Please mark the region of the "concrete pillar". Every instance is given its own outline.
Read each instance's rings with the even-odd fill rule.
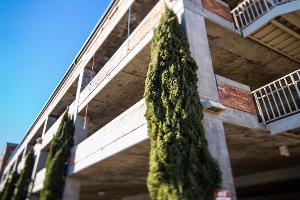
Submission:
[[[198,75],[198,92],[201,99],[213,101],[218,103],[220,102],[217,87],[215,74],[213,68],[205,23],[205,18],[202,10],[202,1],[198,0],[178,0],[168,2],[169,7],[172,8],[179,18],[183,26],[190,46],[191,53],[198,66],[197,77]],[[227,189],[231,191],[233,195],[232,199],[236,200],[235,189],[230,162],[230,161],[224,129],[222,121],[209,116],[205,114],[203,123],[209,147],[209,150],[214,158],[218,161],[222,174],[222,189]]]
[[[55,123],[58,118],[53,116],[51,116],[49,115],[46,120],[44,126],[43,130],[43,134],[45,134],[51,126]]]
[[[77,116],[74,123],[75,123],[74,125],[75,129],[74,134],[74,145],[77,145],[82,141],[87,138],[88,134],[87,129],[88,131],[88,117],[86,120],[86,125],[85,122],[85,117],[80,115],[77,115]]]
[[[31,194],[33,187],[34,182],[36,175],[40,170],[44,168],[47,160],[48,152],[42,151],[41,148],[41,144],[37,143],[34,147],[35,153],[35,161],[32,173],[32,181],[29,187],[29,191],[28,195],[30,198],[28,199],[35,199],[35,195],[33,194]]]
[[[95,75],[95,72],[90,69],[86,68],[84,68],[81,72],[79,76],[77,87],[75,102],[76,102],[76,109],[73,111],[72,116],[73,114],[73,119],[76,121],[78,110],[78,106],[79,102],[80,94],[84,89],[90,82]]]
[[[205,132],[209,150],[211,154],[217,161],[220,167],[222,174],[222,189],[226,189],[231,191],[233,195],[232,196],[232,200],[236,200],[236,194],[234,182],[232,172],[229,154],[224,130],[223,123],[221,120],[205,116],[203,120],[203,124]]]
[[[39,200],[39,194],[33,194],[27,199],[32,200]]]
[[[205,22],[205,18],[202,12],[202,1],[198,0],[179,0],[175,1],[169,0],[169,7],[171,7],[178,16],[179,20],[182,24],[186,34],[192,56],[197,64],[198,65],[198,69],[197,73],[198,77],[198,91],[201,98],[214,101],[219,103],[219,97],[217,87],[216,80],[213,68],[209,47]]]
[[[77,179],[72,178],[67,176],[64,188],[63,199],[64,200],[79,200],[80,198],[80,181]]]
[[[122,198],[122,200],[150,200],[149,194],[140,194],[138,195],[130,196]]]
[[[95,75],[95,71],[90,70],[92,69],[85,68],[84,69],[80,75],[79,79],[79,83],[78,86],[80,86],[80,92],[87,86]]]

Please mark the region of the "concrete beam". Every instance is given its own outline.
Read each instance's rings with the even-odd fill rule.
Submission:
[[[275,135],[281,133],[294,129],[299,128],[300,126],[300,113],[298,113],[293,115],[285,117],[285,118],[277,120],[268,124],[267,123],[268,128],[271,133],[271,135]]]
[[[247,37],[256,31],[270,21],[276,17],[282,15],[286,13],[291,13],[297,10],[299,10],[300,6],[300,1],[292,1],[279,5],[276,6],[257,19],[252,23],[245,27],[242,31],[243,36],[246,37]]]
[[[38,130],[42,125],[48,116],[57,105],[58,103],[70,87],[78,77],[80,73],[85,66],[105,40],[127,11],[133,1],[121,0],[108,11],[108,13],[97,27],[89,38],[85,45],[89,48],[83,48],[78,55],[78,61],[76,64],[72,63],[59,84],[41,111],[31,127],[15,153],[10,160],[5,169],[4,172],[7,172],[22,151],[29,142],[34,136]]]
[[[235,185],[234,183],[231,166],[228,150],[223,123],[221,120],[210,118],[206,116],[205,116],[203,120],[203,124],[208,144],[208,147],[211,154],[217,161],[219,165],[222,175],[222,188],[225,189],[230,190],[233,194],[231,198],[236,199]]]
[[[128,63],[151,41],[153,34],[153,30],[157,25],[163,13],[164,9],[164,1],[159,1],[155,6],[136,29],[117,51],[111,58],[103,67],[100,72],[96,75],[89,85],[81,92],[79,100],[79,104],[78,113],[103,89],[121,70],[125,68]]]
[[[69,177],[67,177],[65,183],[63,196],[62,200],[79,200],[80,198],[80,180]]]
[[[71,175],[77,172],[95,164],[101,161],[106,158],[111,156],[121,151],[145,140],[148,138],[146,121],[144,115],[146,107],[143,99],[129,109],[116,118],[82,142],[73,150],[71,157],[72,165],[71,163],[69,167],[68,174]]]
[[[88,119],[85,119],[85,117],[80,115],[78,115],[75,120],[74,126],[75,130],[74,131],[74,144],[75,146],[79,144],[81,142],[87,138],[88,132],[87,134],[88,126]],[[85,120],[86,122],[86,127],[85,124]]]
[[[272,170],[266,171],[260,173],[252,174],[241,176],[235,178],[235,181],[237,188],[249,187],[252,186],[265,184],[293,179],[300,178],[300,166],[294,166],[296,167],[292,167],[283,169]]]
[[[197,82],[199,96],[201,99],[214,101],[220,104],[220,101],[216,79],[212,63],[208,41],[204,15],[203,17],[203,6],[201,1],[189,0],[182,0],[174,2],[169,5],[177,14],[185,30],[189,44],[191,53],[198,66],[197,74],[198,80],[198,84]],[[235,189],[227,145],[222,121],[214,118],[211,118],[206,115],[204,118],[203,123],[208,143],[209,150],[212,155],[217,161],[220,167],[222,174],[222,188],[230,190],[233,194],[231,199],[235,200],[236,198]]]
[[[57,117],[51,116],[49,115],[46,120],[44,126],[43,130],[43,134],[45,134],[53,124],[54,124],[57,119]]]

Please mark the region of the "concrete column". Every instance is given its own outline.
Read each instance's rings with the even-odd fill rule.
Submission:
[[[80,75],[79,82],[80,84],[77,85],[80,86],[80,92],[87,86],[95,75],[95,71],[90,70],[92,69],[84,68],[84,69]]]
[[[216,80],[213,68],[209,47],[205,22],[205,18],[202,11],[202,1],[198,0],[176,0],[178,1],[167,0],[167,2],[177,15],[185,31],[187,38],[192,56],[197,64],[198,65],[198,69],[197,73],[198,77],[198,88],[199,96],[204,99],[219,102],[219,97],[217,87]]]
[[[197,77],[198,75],[198,92],[201,99],[213,101],[218,103],[220,102],[217,87],[215,74],[213,68],[205,23],[205,18],[202,10],[202,1],[198,0],[179,0],[175,1],[167,1],[170,8],[172,8],[179,18],[183,26],[190,46],[191,53],[198,66]],[[233,194],[232,200],[236,200],[235,189],[230,162],[230,161],[224,129],[222,120],[211,118],[205,114],[203,123],[209,147],[209,150],[214,158],[218,161],[222,174],[222,189],[229,189]]]
[[[72,178],[67,176],[64,188],[63,199],[64,200],[79,200],[80,198],[80,181],[77,179]]]
[[[77,115],[76,120],[75,118],[75,123],[74,128],[75,126],[74,137],[74,145],[77,145],[82,141],[87,138],[88,132],[87,133],[88,127],[88,118],[86,119],[86,123],[84,127],[85,119],[85,117],[80,115]]]
[[[149,194],[140,194],[138,195],[130,196],[122,198],[122,200],[150,200]]]
[[[232,172],[228,150],[225,134],[223,124],[224,123],[220,120],[206,116],[205,116],[203,120],[203,125],[205,130],[206,138],[208,143],[208,147],[211,154],[217,161],[220,167],[222,174],[222,189],[227,189],[231,191],[233,195],[232,199],[234,200],[236,199],[236,195],[234,182]]]
[[[75,103],[76,101],[76,109],[74,111],[73,115],[73,119],[76,120],[78,111],[78,106],[79,102],[80,94],[84,89],[90,82],[95,75],[95,72],[90,69],[86,68],[84,68],[81,72],[79,76],[77,88],[76,95]]]
[[[27,199],[32,200],[39,200],[39,195],[37,194],[33,194]]]
[[[58,118],[53,116],[51,116],[49,115],[46,120],[44,126],[43,131],[43,135],[47,132],[50,127],[55,123]]]
[[[37,143],[34,147],[35,153],[35,161],[32,173],[32,181],[29,187],[29,192],[28,197],[29,195],[30,199],[35,199],[35,196],[32,194],[31,194],[33,187],[34,182],[37,172],[44,168],[47,160],[48,152],[42,151],[41,148],[41,144]]]

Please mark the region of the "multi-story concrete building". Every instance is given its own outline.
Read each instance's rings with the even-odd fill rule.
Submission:
[[[31,190],[31,198],[36,199],[43,186],[45,171],[45,163],[49,146],[61,120],[63,113],[69,105],[69,113],[74,116],[75,130],[75,144],[69,161],[68,176],[65,188],[64,199],[103,199],[107,200],[120,199],[147,199],[146,179],[148,170],[149,145],[146,122],[144,117],[145,105],[143,100],[144,84],[150,58],[150,45],[153,31],[158,24],[166,6],[174,10],[177,14],[186,33],[192,55],[199,67],[198,74],[198,91],[206,112],[203,122],[211,153],[218,161],[222,171],[223,181],[222,188],[232,191],[232,199],[257,200],[300,199],[299,185],[300,181],[300,89],[300,0],[243,0],[232,11],[224,0],[182,0],[170,1],[156,0],[113,0],[109,7],[76,57],[61,81],[34,122],[5,167],[1,182],[2,188],[10,171],[22,169],[24,156],[30,147],[35,149],[36,159]]]

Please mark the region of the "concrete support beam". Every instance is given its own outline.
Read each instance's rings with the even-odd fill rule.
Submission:
[[[57,119],[58,118],[50,115],[49,115],[46,120],[44,126],[43,131],[43,133],[44,135],[55,122]]]
[[[75,130],[74,131],[74,145],[77,145],[85,139],[87,138],[88,132],[87,133],[88,127],[88,118],[86,119],[86,123],[85,121],[85,117],[80,115],[77,115],[77,116],[74,123]]]
[[[37,143],[34,147],[35,153],[35,161],[32,173],[32,177],[31,179],[33,180],[29,187],[29,194],[27,194],[31,197],[33,195],[31,194],[33,190],[36,177],[37,173],[42,169],[44,168],[47,160],[48,152],[42,151],[42,148],[41,150],[42,145]]]
[[[168,0],[168,5],[177,15],[185,30],[186,35],[189,43],[191,53],[198,66],[198,72],[197,70],[198,80],[198,88],[199,96],[204,99],[213,100],[211,101],[219,102],[219,97],[217,89],[215,74],[214,74],[209,46],[208,41],[204,15],[201,1],[191,0],[184,0],[172,1]]]
[[[203,120],[203,125],[205,130],[206,136],[208,142],[208,146],[209,150],[212,155],[217,161],[220,167],[222,174],[222,188],[230,190],[233,194],[232,200],[236,200],[236,195],[234,182],[232,172],[228,150],[223,124],[224,123],[220,120],[211,118],[207,116],[205,116]]]
[[[100,162],[105,159],[145,140],[148,138],[146,120],[144,115],[146,108],[144,100],[141,100],[133,106],[106,125],[97,131],[92,135],[78,145],[72,152],[71,159],[73,163],[69,166],[68,175],[76,174],[78,172],[88,167]]]
[[[212,64],[205,23],[205,19],[203,11],[202,2],[194,0],[181,0],[177,1],[169,1],[169,7],[172,8],[179,18],[185,30],[190,47],[190,51],[198,66],[197,77],[198,75],[198,92],[201,99],[214,101],[218,103],[220,102],[217,84],[215,75]],[[205,115],[203,122],[204,127],[209,147],[209,150],[214,158],[218,161],[222,174],[222,187],[225,189],[229,189],[233,194],[232,200],[236,199],[234,182],[231,168],[230,161],[224,129],[222,121],[218,119],[209,117],[208,115]]]
[[[83,91],[84,88],[88,85],[95,75],[95,71],[90,70],[92,69],[84,68],[80,74],[80,76],[78,82],[78,89],[81,91],[79,92]]]
[[[140,194],[138,195],[130,196],[122,198],[122,200],[150,200],[149,195],[150,194]]]
[[[80,181],[78,179],[70,178],[72,177],[67,177],[66,180],[64,189],[63,200],[79,200],[80,198]]]
[[[268,184],[268,183],[277,182],[296,179],[300,177],[300,166],[296,166],[294,167],[293,167],[282,169],[271,170],[260,173],[251,174],[237,177],[235,179],[236,186],[239,188],[245,187],[249,187],[257,185]]]

